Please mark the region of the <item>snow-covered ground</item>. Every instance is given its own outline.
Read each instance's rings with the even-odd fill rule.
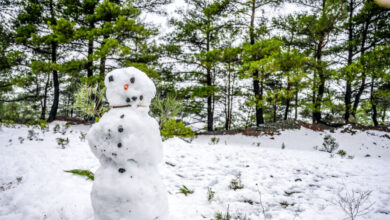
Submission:
[[[287,219],[343,219],[348,216],[343,212],[338,203],[346,193],[358,193],[372,191],[367,201],[361,205],[361,209],[372,205],[367,214],[359,219],[390,219],[390,133],[374,131],[357,131],[353,136],[349,133],[341,133],[342,129],[333,132],[316,132],[302,127],[300,130],[283,130],[280,135],[271,136],[249,137],[240,135],[226,136],[212,136],[200,136],[189,143],[177,138],[171,139],[164,142],[165,163],[161,164],[161,172],[168,189],[171,220],[194,219],[216,219],[216,213],[229,214],[234,218],[239,216],[243,219]],[[81,169],[96,171],[99,162],[91,153],[87,143],[82,137],[88,130],[88,126],[79,125],[67,127],[61,122],[51,123],[48,132],[21,126],[0,128],[0,220],[27,219],[59,219],[80,220],[93,218],[90,197],[92,182],[80,176],[64,172],[64,170]],[[315,150],[314,145],[320,147],[326,134],[332,135],[347,154],[343,157]],[[178,191],[184,186],[195,192],[186,196]],[[63,147],[58,144],[57,138],[68,139],[69,143]],[[231,189],[232,180],[237,181],[236,190]]]

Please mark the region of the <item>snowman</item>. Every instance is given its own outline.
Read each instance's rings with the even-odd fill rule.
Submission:
[[[101,165],[96,172],[91,194],[91,200],[96,220],[163,220],[168,219],[168,207],[166,190],[158,172],[158,166],[162,159],[162,143],[157,121],[149,116],[149,105],[156,92],[154,84],[146,74],[135,68],[131,67],[114,70],[105,76],[106,96],[110,105],[110,110],[102,116],[98,123],[92,126],[87,135],[87,140],[94,155],[98,158]]]

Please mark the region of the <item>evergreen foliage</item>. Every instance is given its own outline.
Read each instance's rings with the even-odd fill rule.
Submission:
[[[122,0],[9,0],[0,2],[0,113],[0,122],[31,123],[35,124],[43,120],[52,121],[58,116],[82,118],[91,121],[99,119],[106,109],[103,81],[106,73],[115,68],[133,66],[147,73],[156,82],[158,94],[151,107],[152,113],[157,118],[164,137],[169,138],[173,135],[194,136],[188,125],[205,130],[229,130],[238,128],[259,127],[266,123],[292,119],[324,124],[358,123],[377,126],[389,124],[390,115],[390,64],[390,10],[379,5],[375,1],[359,0],[234,0],[185,0],[187,8],[178,8],[174,15],[168,14],[162,9],[170,0],[147,1],[143,0],[126,1]],[[170,30],[160,30],[143,19],[153,12],[169,19]],[[294,5],[298,10],[294,13],[270,16],[269,8],[282,9],[288,5]]]

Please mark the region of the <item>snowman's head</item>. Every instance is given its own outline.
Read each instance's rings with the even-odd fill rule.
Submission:
[[[110,105],[113,106],[118,106],[131,105],[132,108],[136,108],[138,106],[144,106],[148,107],[153,97],[155,96],[156,90],[155,86],[152,80],[143,72],[133,67],[128,67],[126,68],[118,69],[114,70],[107,74],[105,78],[106,92],[106,96]]]

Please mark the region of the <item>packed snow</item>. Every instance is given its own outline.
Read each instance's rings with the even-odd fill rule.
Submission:
[[[162,159],[162,144],[158,122],[148,114],[150,101],[155,96],[156,89],[151,79],[144,73],[133,67],[127,68],[117,69],[107,74],[105,78],[106,94],[111,109],[103,115],[101,119],[91,127],[86,137],[92,152],[99,160],[100,166],[95,173],[91,196],[91,200],[96,220],[168,220],[168,209],[167,192],[158,172],[158,165]]]
[[[333,131],[320,132],[307,129],[281,131],[280,135],[251,137],[241,135],[209,136],[199,136],[192,140],[170,139],[163,142],[164,157],[160,169],[162,178],[167,188],[171,220],[195,219],[216,219],[217,212],[224,215],[228,212],[233,217],[251,219],[343,219],[349,217],[341,208],[340,202],[347,194],[354,195],[370,194],[360,208],[367,208],[367,214],[356,219],[390,219],[390,137],[389,133],[376,131],[359,131],[347,127]],[[99,166],[98,160],[89,149],[85,136],[91,126],[75,125],[68,126],[63,122],[54,122],[45,130],[20,125],[4,127],[0,130],[0,220],[25,219],[94,219],[90,196],[93,182],[81,176],[65,172],[63,170],[81,169],[95,172]],[[340,148],[346,152],[345,157],[316,150],[315,146],[321,147],[324,137],[328,134],[335,138]]]

